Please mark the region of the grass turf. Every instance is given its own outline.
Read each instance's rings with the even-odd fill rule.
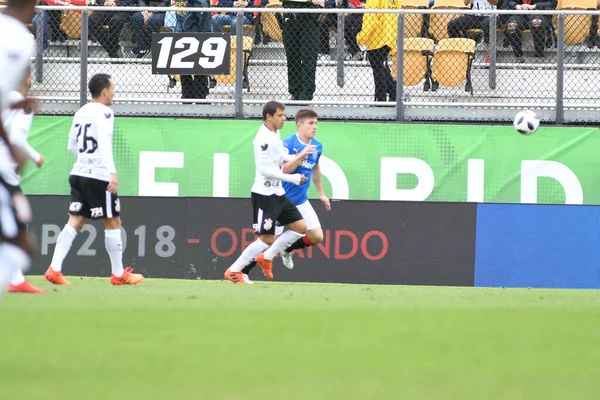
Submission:
[[[73,287],[54,287],[35,276],[30,281],[49,291],[44,295],[4,295],[0,300],[0,399],[262,399],[570,399],[597,398],[600,386],[600,291],[455,288],[312,284],[258,283],[253,286],[237,286],[227,282],[148,280],[138,287],[112,287],[105,278],[72,278]]]

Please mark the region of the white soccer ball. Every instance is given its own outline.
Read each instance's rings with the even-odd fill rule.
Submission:
[[[529,135],[535,133],[541,123],[535,112],[528,110],[522,110],[516,114],[513,123],[514,127],[520,134],[525,135]]]

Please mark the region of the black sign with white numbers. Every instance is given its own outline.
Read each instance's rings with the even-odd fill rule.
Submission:
[[[152,38],[152,74],[161,74],[200,75],[230,75],[231,52],[230,34],[213,33],[153,33]]]

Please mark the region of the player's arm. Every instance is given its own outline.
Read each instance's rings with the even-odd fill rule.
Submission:
[[[317,190],[320,199],[323,203],[327,211],[331,210],[330,200],[325,194],[323,188],[321,168],[320,170],[320,164],[317,163],[313,168],[312,179],[316,190]]]
[[[269,179],[276,179],[292,183],[298,186],[302,181],[303,175],[299,174],[290,174],[282,172],[273,162],[273,160],[279,160],[282,156],[273,142],[264,143],[258,142],[255,145],[255,155],[259,173]],[[274,152],[278,152],[275,155]]]
[[[106,165],[110,176],[110,181],[107,189],[110,193],[115,194],[117,193],[118,183],[116,172],[116,167],[114,161],[112,146],[112,141],[114,126],[114,119],[112,118],[105,120],[99,124],[98,131],[98,149],[103,161]]]
[[[24,127],[14,126],[10,134],[10,138],[11,142],[15,148],[23,153],[29,159],[36,163],[39,168],[43,162],[43,156],[38,152],[28,143],[27,138],[27,131]]]
[[[293,173],[300,165],[304,159],[316,149],[316,146],[312,145],[308,145],[300,152],[295,154],[289,155],[293,157],[287,161],[283,165],[283,173]]]
[[[68,151],[72,153],[75,157],[78,157],[78,153],[79,154],[77,141],[78,137],[77,138],[79,126],[73,120],[73,122],[69,135],[67,147]]]

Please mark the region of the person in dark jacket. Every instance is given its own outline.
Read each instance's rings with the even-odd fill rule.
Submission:
[[[508,8],[514,10],[522,10],[525,12],[521,15],[510,15],[508,19],[506,30],[508,41],[512,47],[518,62],[524,62],[522,46],[522,30],[531,29],[533,36],[535,55],[538,62],[543,62],[545,46],[548,32],[552,22],[550,15],[540,15],[535,13],[536,10],[555,10],[557,5],[557,0],[510,0],[508,3]]]
[[[123,56],[119,40],[125,23],[129,21],[131,17],[131,12],[94,11],[89,17],[89,21],[90,35],[98,41],[107,52],[110,58],[122,58]],[[109,7],[120,6],[137,6],[139,0],[98,0],[97,5]]]
[[[181,75],[182,94],[182,98],[200,99],[204,99],[208,96],[209,92],[208,76],[204,75]],[[211,12],[189,12],[184,15],[183,24],[183,32],[211,32]],[[209,0],[187,0],[187,7],[206,8],[210,8]]]
[[[159,32],[160,28],[164,25],[165,12],[153,12],[149,10],[147,11],[138,12],[133,15],[131,20],[132,26],[132,38],[135,45],[131,52],[136,58],[141,58],[149,54],[150,50],[152,33]],[[171,0],[139,0],[139,7],[169,7],[171,4]]]

